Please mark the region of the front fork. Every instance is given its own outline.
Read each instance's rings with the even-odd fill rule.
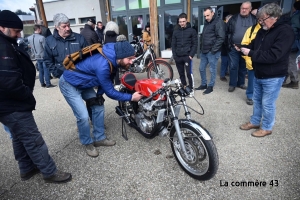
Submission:
[[[187,158],[188,156],[184,143],[184,141],[183,136],[180,129],[178,117],[175,114],[175,113],[172,102],[169,95],[170,93],[171,92],[167,91],[167,96],[170,107],[171,113],[173,117],[173,123],[177,134],[181,149],[182,153],[184,153],[184,154]]]

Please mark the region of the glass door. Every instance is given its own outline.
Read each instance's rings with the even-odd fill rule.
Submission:
[[[177,22],[179,14],[180,14],[183,12],[182,9],[177,9],[175,10],[166,10],[164,13],[164,29],[165,33],[164,36],[165,44],[163,49],[170,49],[171,47],[172,40],[172,36],[174,31],[174,27],[179,23]]]
[[[127,26],[128,22],[127,17],[126,15],[118,15],[116,16],[112,16],[112,21],[116,22],[118,24],[119,28],[119,34],[123,34],[124,35],[128,38],[128,24]]]

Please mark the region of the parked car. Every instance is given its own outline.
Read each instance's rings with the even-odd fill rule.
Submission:
[[[35,60],[35,56],[33,51],[32,50],[27,38],[18,38],[17,40],[18,46],[22,47],[28,54],[30,56],[31,60]]]

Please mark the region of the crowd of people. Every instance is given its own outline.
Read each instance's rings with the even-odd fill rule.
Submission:
[[[281,87],[298,89],[298,76],[295,75],[293,66],[289,65],[289,58],[293,43],[298,48],[297,57],[300,53],[299,40],[300,20],[296,24],[295,16],[299,18],[300,2],[295,3],[291,26],[290,19],[282,16],[282,9],[275,3],[269,3],[257,9],[252,10],[251,2],[247,1],[241,5],[239,14],[227,16],[225,22],[215,14],[211,7],[206,8],[203,13],[205,21],[200,41],[201,59],[199,68],[201,83],[199,87],[195,88],[192,70],[192,60],[197,50],[198,41],[196,32],[187,21],[187,15],[183,13],[179,15],[178,26],[172,36],[172,52],[182,85],[194,89],[190,96],[194,96],[194,90],[204,90],[203,95],[212,94],[217,74],[217,64],[220,56],[222,60],[220,76],[221,80],[227,82],[225,75],[229,73],[229,85],[228,92],[233,92],[236,87],[246,90],[246,103],[253,106],[253,114],[248,122],[239,127],[243,130],[257,129],[251,136],[258,137],[263,137],[271,134],[275,121],[276,103]],[[34,26],[34,34],[29,37],[29,42],[33,48],[39,71],[39,79],[41,87],[50,88],[56,87],[50,82],[50,74],[59,79],[59,89],[72,110],[76,119],[80,143],[85,146],[87,156],[96,157],[100,154],[95,147],[104,146],[114,146],[116,142],[107,138],[105,132],[104,119],[105,111],[103,94],[112,99],[120,101],[139,101],[143,96],[137,92],[130,94],[117,91],[114,86],[120,84],[118,74],[118,68],[128,69],[135,58],[135,53],[134,49],[124,36],[119,34],[119,26],[114,22],[108,22],[105,27],[99,20],[96,24],[95,19],[89,19],[79,34],[72,31],[69,19],[64,13],[58,13],[52,18],[55,28],[52,35],[49,29],[43,26],[41,22]],[[18,46],[16,41],[23,29],[23,23],[15,13],[4,9],[0,14],[0,44],[3,48],[0,66],[0,121],[11,135],[15,157],[19,165],[21,180],[27,180],[41,172],[46,182],[55,183],[67,182],[72,179],[72,175],[57,169],[55,163],[48,152],[48,148],[35,122],[32,112],[35,108],[36,103],[33,94],[36,70],[27,53]],[[94,54],[76,65],[76,71],[65,70],[62,63],[66,56],[95,43],[103,43],[103,54]],[[146,45],[151,43],[150,26],[146,25],[142,35]],[[210,82],[206,77],[206,68],[209,64]],[[291,76],[291,82],[284,84],[287,76]],[[248,87],[245,80],[246,73],[248,77]]]

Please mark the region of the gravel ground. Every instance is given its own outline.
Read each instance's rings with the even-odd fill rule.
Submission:
[[[202,95],[202,91],[196,91],[195,96],[205,110],[205,114],[200,116],[192,112],[192,118],[199,122],[211,133],[219,154],[219,168],[215,177],[208,181],[200,182],[190,177],[180,168],[172,154],[168,138],[157,137],[153,139],[147,139],[131,128],[127,128],[129,140],[124,140],[121,136],[121,119],[114,113],[117,102],[106,98],[106,133],[108,137],[117,141],[116,147],[99,147],[100,156],[96,158],[88,157],[78,139],[75,117],[60,92],[58,87],[51,89],[41,88],[37,79],[34,93],[37,101],[36,109],[34,115],[39,128],[59,169],[73,173],[73,180],[65,184],[49,184],[44,182],[40,174],[25,182],[20,180],[18,167],[13,154],[11,142],[4,130],[0,129],[0,199],[161,199],[300,199],[300,163],[299,159],[300,147],[299,125],[300,101],[300,90],[282,88],[277,103],[276,121],[272,135],[262,138],[255,138],[250,135],[252,131],[242,131],[238,128],[242,123],[247,122],[252,112],[252,107],[246,104],[245,91],[238,88],[232,93],[227,92],[228,83],[221,82],[218,75],[214,92],[208,95]],[[199,87],[200,81],[198,68],[200,59],[194,58],[194,66],[195,86]],[[266,186],[248,187],[241,186],[245,181],[266,182]],[[193,99],[188,99],[188,104],[198,111],[202,111]],[[177,68],[173,65],[176,79],[178,77]],[[58,79],[54,79],[51,84],[58,84]]]

